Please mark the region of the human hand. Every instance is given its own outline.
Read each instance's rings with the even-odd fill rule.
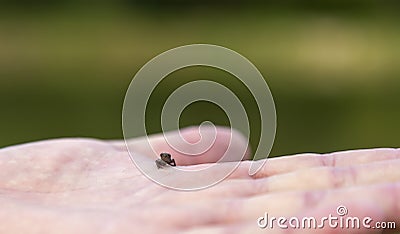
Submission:
[[[236,170],[225,180],[213,187],[204,190],[192,192],[179,192],[161,187],[143,176],[131,162],[123,142],[88,139],[61,139],[44,141],[5,148],[0,150],[0,233],[214,233],[284,233],[293,229],[282,229],[278,227],[262,229],[257,226],[257,219],[266,212],[272,216],[296,217],[311,216],[318,217],[336,214],[336,206],[345,205],[350,215],[360,217],[369,216],[375,221],[395,221],[398,227],[400,188],[400,151],[396,149],[375,149],[344,152],[323,155],[313,154],[305,154],[268,159],[260,171],[252,177],[247,174],[251,161],[243,161]],[[218,128],[216,141],[213,147],[202,156],[188,159],[169,148],[160,135],[150,136],[149,140],[153,143],[157,152],[171,152],[179,167],[200,167],[205,163],[212,163],[217,161],[229,142],[230,132],[227,128]],[[340,232],[375,232],[381,230],[373,229],[333,229],[325,226],[325,229],[299,229],[295,231]],[[141,147],[144,137],[130,140],[138,154],[148,157],[149,162],[154,160],[157,156]],[[199,136],[196,128],[190,128],[183,131],[183,136],[194,140]],[[230,162],[224,162],[217,166],[222,167]],[[245,144],[244,140],[233,145]],[[263,164],[262,160],[255,163]]]

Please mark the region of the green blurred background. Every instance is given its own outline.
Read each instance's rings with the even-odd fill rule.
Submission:
[[[244,3],[232,1],[136,1],[132,0],[106,1],[18,1],[0,1],[0,147],[26,142],[57,137],[92,137],[105,139],[122,138],[121,113],[124,95],[133,76],[148,60],[162,52],[181,45],[196,43],[207,43],[220,45],[237,51],[254,63],[266,78],[275,100],[278,120],[276,139],[271,156],[304,152],[327,152],[358,148],[399,146],[400,120],[400,16],[396,15],[400,9],[400,4],[395,1],[363,1],[359,0],[325,1],[302,0],[298,1],[248,1]],[[149,102],[148,118],[147,125],[150,133],[160,132],[160,114],[162,103],[173,89],[191,80],[206,79],[218,81],[234,90],[245,104],[251,118],[251,146],[256,147],[259,134],[257,110],[254,100],[240,83],[232,81],[230,75],[216,69],[198,67],[184,69],[172,74],[159,86]],[[207,119],[219,124],[228,124],[227,119],[222,110],[212,104],[200,102],[192,105],[184,111],[180,120],[181,126],[195,125]]]

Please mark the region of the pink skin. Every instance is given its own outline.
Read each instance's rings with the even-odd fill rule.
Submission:
[[[266,212],[273,216],[296,217],[314,216],[321,217],[336,213],[336,206],[345,205],[349,211],[349,215],[362,217],[369,216],[376,221],[396,221],[399,227],[400,204],[400,149],[375,149],[341,152],[323,155],[315,154],[304,154],[268,159],[261,171],[252,177],[247,174],[251,161],[243,161],[235,172],[226,180],[211,188],[195,192],[178,192],[161,187],[144,177],[131,162],[122,141],[104,141],[92,139],[60,139],[37,142],[0,149],[0,233],[195,233],[280,233],[293,232],[293,229],[260,229],[257,225],[257,219]],[[218,128],[215,145],[201,157],[188,159],[172,150],[160,136],[149,137],[157,151],[170,152],[179,166],[192,167],[202,163],[214,163],[229,141],[230,131],[225,128]],[[379,229],[334,229],[327,227],[325,229],[297,230],[306,233],[314,232],[333,233],[380,233]],[[139,154],[147,156],[150,162],[159,156],[140,147],[143,138],[129,140]],[[184,130],[183,136],[195,140],[199,133],[194,127]],[[246,144],[244,140],[233,144]],[[219,163],[219,167],[228,163]]]

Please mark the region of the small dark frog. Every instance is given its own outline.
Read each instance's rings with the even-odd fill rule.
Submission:
[[[155,162],[157,166],[158,169],[163,168],[169,166],[176,166],[175,160],[170,157],[172,156],[168,153],[161,153],[160,156],[161,159],[157,159]]]

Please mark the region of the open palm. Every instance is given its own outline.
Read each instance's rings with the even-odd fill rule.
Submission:
[[[235,171],[227,179],[213,187],[195,192],[181,192],[168,189],[155,184],[140,173],[129,158],[124,142],[89,139],[59,139],[26,144],[0,149],[0,233],[207,233],[285,233],[294,229],[282,229],[276,225],[272,228],[261,229],[257,224],[257,219],[267,213],[272,216],[297,217],[311,216],[320,217],[336,213],[336,208],[340,205],[345,206],[351,216],[372,217],[372,227],[375,221],[395,221],[397,226],[400,213],[400,151],[396,149],[376,149],[342,152],[324,155],[312,154],[304,154],[268,159],[262,169],[252,177],[247,174],[251,161],[243,161]],[[180,167],[197,167],[216,162],[229,142],[230,130],[225,128],[218,128],[216,141],[212,148],[203,155],[192,159],[179,154],[169,147],[160,135],[151,136],[149,140],[153,142],[157,152],[171,152]],[[157,155],[140,147],[146,138],[136,138],[128,142],[137,149],[136,153],[148,158],[149,162],[153,163]],[[343,229],[325,227],[325,229],[296,229],[308,233],[312,231],[321,232],[343,232]],[[198,133],[195,127],[183,130],[184,137],[196,138]],[[372,229],[346,229],[345,232],[379,232],[383,230]],[[217,164],[222,167],[230,162]],[[245,144],[244,140],[233,144]]]

